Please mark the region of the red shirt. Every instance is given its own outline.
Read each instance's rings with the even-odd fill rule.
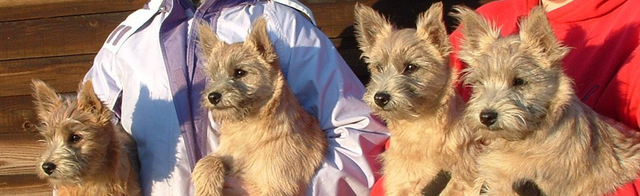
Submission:
[[[597,112],[620,122],[635,130],[639,130],[640,116],[640,0],[574,0],[564,6],[548,12],[547,15],[556,36],[563,43],[572,49],[563,60],[565,72],[573,79],[575,91],[578,97]],[[510,35],[518,32],[518,20],[529,13],[530,9],[537,5],[540,0],[502,0],[489,3],[476,10],[499,27],[503,36]],[[614,195],[623,196],[640,196],[640,179],[619,189]],[[461,34],[456,30],[450,36],[455,52],[458,51]],[[380,179],[373,188],[371,195],[383,195],[382,184]],[[452,63],[455,68],[460,69],[464,66],[456,57],[456,52],[452,56]],[[460,89],[463,95],[467,100],[469,96],[468,89]]]

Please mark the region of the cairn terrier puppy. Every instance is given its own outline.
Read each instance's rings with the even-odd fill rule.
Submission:
[[[133,196],[141,195],[138,178],[139,165],[137,156],[135,143],[130,136],[120,125],[112,122],[113,113],[98,98],[94,92],[91,80],[81,84],[76,97],[58,95],[51,87],[39,80],[33,80],[32,83],[35,108],[41,122],[38,127],[39,131],[44,138],[46,149],[39,159],[37,167],[37,173],[39,177],[46,179],[57,188],[57,195],[74,195],[82,196],[86,195]]]
[[[327,145],[326,138],[316,119],[305,111],[287,85],[279,64],[275,50],[267,34],[265,18],[259,18],[254,24],[245,42],[239,43],[227,44],[219,40],[207,24],[203,23],[199,27],[200,44],[205,60],[205,74],[210,78],[202,95],[202,104],[211,112],[214,119],[220,123],[219,135],[220,143],[217,151],[199,161],[192,174],[196,190],[196,195],[221,195],[225,175],[236,176],[243,180],[247,189],[260,195],[281,196],[303,195],[310,180],[323,160]]]
[[[623,133],[607,123],[596,113],[578,99],[572,88],[572,81],[563,71],[562,60],[569,50],[556,39],[542,7],[533,8],[528,17],[521,20],[519,34],[500,38],[498,30],[471,9],[459,7],[457,17],[461,23],[463,39],[459,56],[469,67],[465,69],[464,82],[471,87],[473,92],[465,113],[465,122],[489,143],[478,160],[479,179],[476,186],[486,185],[486,195],[497,195],[502,196],[517,195],[514,191],[520,182],[531,181],[538,185],[542,193],[549,195],[560,195],[593,196],[611,193],[624,184],[637,178],[640,171],[640,147],[637,136],[630,132]]]
[[[386,122],[391,134],[389,149],[382,156],[383,167],[382,172],[385,179],[383,186],[387,195],[422,195],[423,188],[433,181],[439,173],[444,172],[451,174],[451,179],[441,195],[460,195],[472,187],[475,174],[474,164],[475,144],[474,138],[470,131],[457,123],[461,116],[464,104],[453,86],[457,80],[457,73],[447,64],[451,48],[442,18],[443,8],[442,3],[435,3],[417,19],[417,29],[395,29],[385,18],[370,7],[358,4],[355,9],[356,35],[364,59],[371,74],[371,81],[368,85],[363,99],[372,108],[373,112]],[[436,191],[425,195],[439,195]]]

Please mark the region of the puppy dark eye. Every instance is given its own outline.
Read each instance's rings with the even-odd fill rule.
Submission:
[[[76,143],[82,140],[82,136],[77,134],[72,134],[69,138],[69,142],[72,143]]]
[[[512,85],[515,86],[520,86],[525,84],[526,83],[523,79],[519,78],[515,78]]]
[[[413,64],[407,64],[403,72],[405,74],[410,74],[414,72],[418,69],[418,66]]]
[[[237,78],[235,79],[243,77],[248,73],[244,70],[240,69],[235,69],[234,72],[234,78]]]

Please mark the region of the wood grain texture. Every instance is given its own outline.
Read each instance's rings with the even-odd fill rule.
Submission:
[[[0,141],[9,136],[4,136],[4,134],[11,133],[32,133],[36,131],[34,126],[38,124],[38,121],[34,110],[33,99],[30,95],[20,96],[0,97]],[[5,145],[0,144],[1,147]]]
[[[35,175],[37,158],[44,151],[44,146],[37,142],[43,138],[37,133],[11,133],[7,134],[0,134],[0,176],[15,175]]]
[[[79,83],[92,65],[95,54],[85,54],[83,55],[77,55],[57,57],[38,58],[30,59],[18,60],[0,61],[0,86],[2,86],[0,93],[0,97],[24,95],[31,94],[31,78],[38,79],[46,82],[55,89],[60,92],[67,92],[76,91]]]
[[[130,12],[117,12],[119,13],[98,14],[41,19],[9,22],[4,22],[0,23],[0,60],[22,59],[31,58],[74,55],[95,53],[101,48],[102,44],[112,30],[127,17]]]
[[[95,14],[27,20],[4,22],[0,22],[0,61],[8,60],[48,57],[74,55],[96,53],[113,29],[132,12],[115,12],[117,13]],[[352,36],[353,14],[353,8],[355,2],[341,0],[335,3],[325,3],[311,4],[310,6],[316,15],[319,26],[330,38]]]
[[[50,185],[44,180],[40,179],[34,175],[11,175],[7,176],[0,176],[0,196],[52,196],[52,189]]]
[[[354,7],[357,2],[362,4],[371,6],[376,1],[372,0],[363,0],[357,1],[337,0],[330,1],[316,0],[307,0],[306,4],[312,11],[316,20],[318,27],[330,38],[348,37],[353,36],[354,12]]]
[[[0,22],[5,21],[10,21],[31,19],[46,18],[77,15],[126,11],[132,11],[141,8],[149,0],[0,0]]]
[[[51,18],[34,20],[7,22],[0,23],[0,60],[32,58],[96,53],[108,35],[130,12],[117,12],[119,13],[99,14]],[[308,5],[314,12],[320,29],[330,38],[353,37],[353,11],[356,1],[337,0],[332,3],[312,3]],[[379,1],[368,0],[359,2],[371,6],[388,17],[398,28],[415,27],[415,18],[430,6],[431,2],[411,0],[397,6],[387,1]],[[445,6],[451,6],[454,4],[445,4]],[[450,21],[449,26],[453,26]]]

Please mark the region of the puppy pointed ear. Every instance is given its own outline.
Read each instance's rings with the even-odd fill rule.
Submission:
[[[393,28],[389,21],[385,17],[378,13],[370,7],[357,3],[356,2],[355,9],[355,21],[356,23],[354,27],[355,29],[356,38],[359,44],[360,48],[365,54],[370,53],[371,49],[375,43],[377,39],[383,38],[387,36],[392,32]]]
[[[268,63],[272,63],[277,59],[277,55],[275,50],[269,37],[267,31],[267,23],[265,18],[261,17],[256,20],[252,26],[251,31],[247,37],[244,45],[247,46],[254,47],[262,56]]]
[[[459,22],[463,39],[461,40],[460,51],[457,56],[466,63],[470,65],[475,64],[475,57],[485,50],[499,37],[499,30],[495,29],[492,24],[491,24],[480,15],[470,8],[462,6],[455,6],[454,9],[457,13],[452,14]]]
[[[78,107],[83,110],[90,112],[96,116],[96,122],[102,125],[109,123],[112,117],[112,113],[102,102],[95,93],[91,79],[86,81],[85,83],[80,83],[78,93]]]
[[[92,82],[91,80],[87,80],[86,82],[82,83],[80,83],[78,93],[78,104],[80,108],[91,111],[101,111],[105,109],[103,104],[100,99],[99,99],[95,93]]]
[[[55,92],[56,91],[44,82],[38,79],[32,79],[32,88],[33,92],[32,96],[35,98],[34,102],[37,114],[44,120],[45,114],[50,113],[54,108],[58,107],[62,104],[62,100],[60,96]]]
[[[417,22],[417,28],[416,35],[422,39],[435,46],[441,53],[444,56],[448,55],[451,51],[451,47],[448,36],[446,31],[446,27],[443,21],[443,6],[442,2],[438,2],[433,4],[430,8],[419,16]]]
[[[218,48],[224,45],[225,43],[219,40],[211,28],[209,24],[203,20],[202,20],[197,23],[196,27],[198,28],[198,34],[199,38],[198,42],[204,54],[204,56],[209,56],[215,48]]]
[[[534,52],[548,59],[549,65],[546,67],[552,66],[560,64],[559,63],[569,51],[569,48],[564,46],[557,40],[549,22],[548,21],[544,7],[538,6],[532,9],[528,17],[521,20],[520,25],[520,33],[519,35],[522,43],[521,46]]]

